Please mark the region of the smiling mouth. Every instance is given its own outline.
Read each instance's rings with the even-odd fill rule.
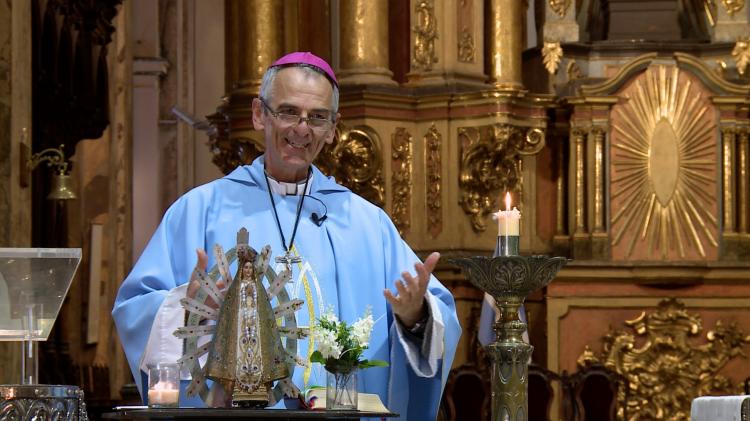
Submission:
[[[310,143],[309,142],[305,142],[301,143],[295,142],[286,138],[288,139],[285,139],[287,144],[293,148],[296,149],[303,150],[307,148],[307,147]]]

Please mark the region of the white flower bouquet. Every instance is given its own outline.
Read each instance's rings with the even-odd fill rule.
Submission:
[[[323,364],[328,372],[335,373],[347,373],[357,369],[363,369],[373,367],[383,367],[389,365],[384,361],[362,359],[363,352],[368,348],[370,336],[374,323],[370,308],[368,307],[364,316],[350,326],[344,321],[339,321],[330,309],[319,318],[314,328],[318,341],[318,348],[311,356],[311,361]]]

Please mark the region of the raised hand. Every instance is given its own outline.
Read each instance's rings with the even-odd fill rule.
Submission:
[[[197,277],[196,270],[200,269],[206,272],[208,263],[208,257],[206,253],[203,249],[196,249],[197,261],[195,270],[191,272],[191,276],[186,293],[186,297],[194,299],[200,287],[200,283]],[[219,305],[209,296],[206,300],[205,304],[211,308],[218,309]],[[225,288],[226,284],[222,278],[216,282],[217,287],[221,290]]]
[[[431,274],[440,258],[439,252],[434,252],[427,257],[424,263],[417,263],[414,265],[416,272],[416,277],[405,270],[402,274],[403,279],[395,280],[395,286],[398,293],[395,297],[389,289],[384,289],[384,295],[392,307],[394,313],[406,328],[411,328],[421,319],[426,317],[427,313],[425,295]]]

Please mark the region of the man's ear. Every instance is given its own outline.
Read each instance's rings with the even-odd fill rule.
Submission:
[[[337,125],[341,117],[340,113],[336,113],[336,121],[330,131],[325,141],[326,144],[330,144],[332,143],[335,136],[336,130]]]
[[[254,129],[259,131],[264,129],[265,125],[263,121],[263,107],[261,102],[259,98],[254,98],[252,102],[252,120]]]

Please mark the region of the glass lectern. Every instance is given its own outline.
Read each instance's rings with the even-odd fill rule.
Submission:
[[[4,415],[8,411],[18,419],[35,419],[34,415],[59,416],[63,419],[80,419],[82,398],[80,390],[76,386],[38,385],[37,341],[46,341],[61,307],[81,258],[81,249],[53,248],[0,248],[0,341],[17,341],[21,343],[23,353],[20,370],[21,385],[0,385],[0,410]]]

